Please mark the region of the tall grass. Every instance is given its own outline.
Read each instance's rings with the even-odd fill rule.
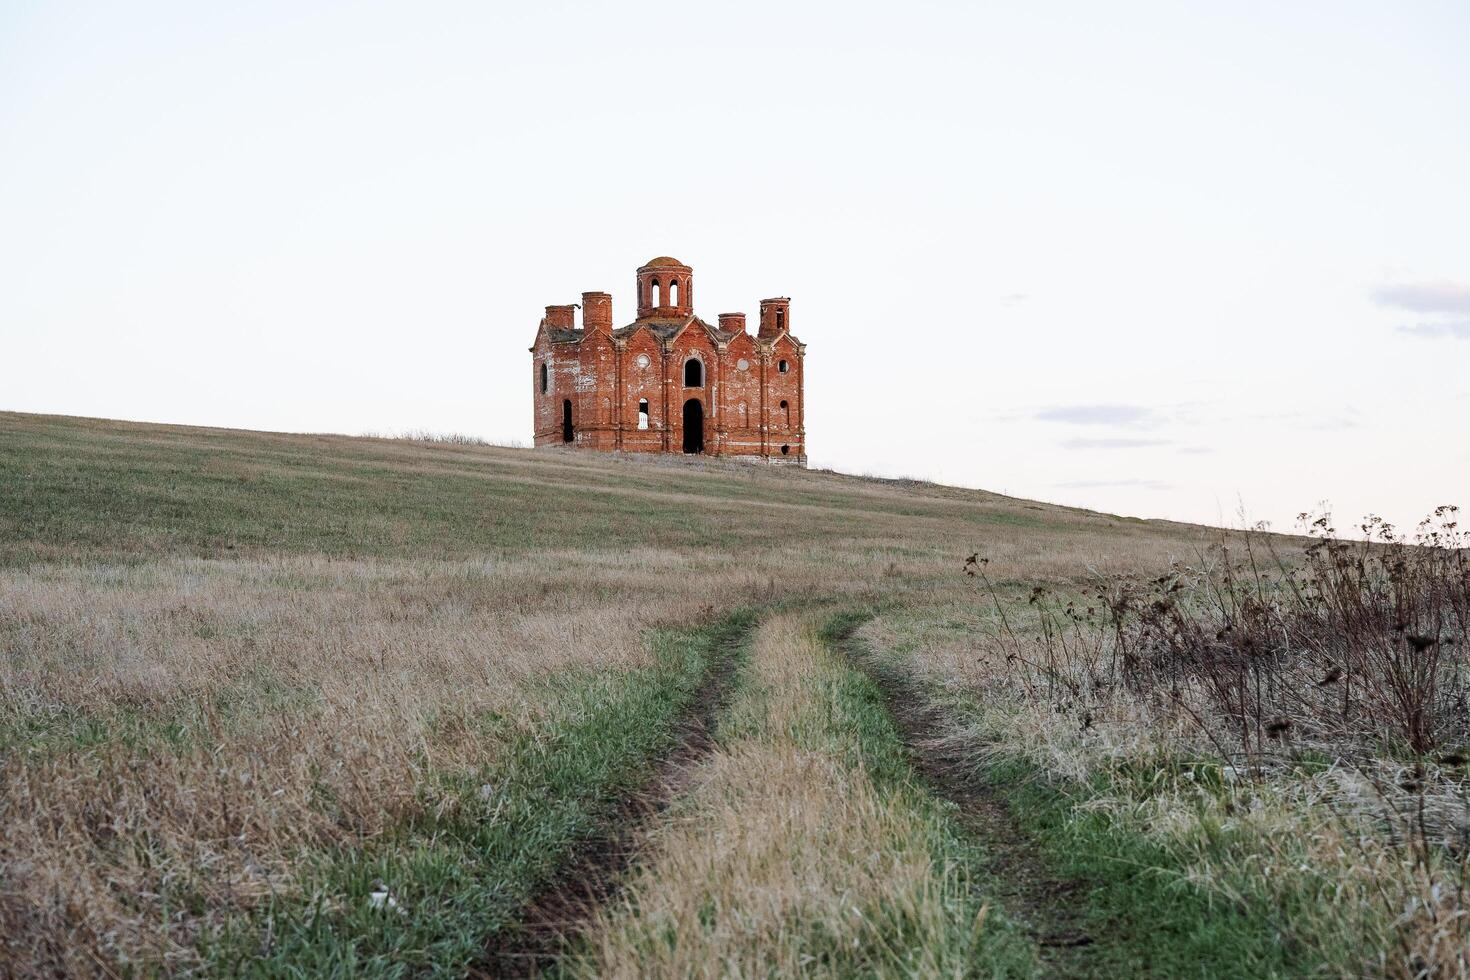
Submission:
[[[560,710],[550,676],[583,667],[623,673],[651,663],[640,633],[656,620],[688,617],[705,602],[673,589],[617,610],[593,595],[560,595],[559,562],[384,563],[295,558],[260,562],[183,561],[0,574],[0,633],[9,654],[0,665],[0,821],[0,865],[8,870],[0,897],[0,924],[12,962],[85,973],[95,955],[122,965],[188,963],[201,936],[229,914],[292,889],[297,866],[308,851],[357,844],[457,801],[444,787],[491,765],[515,733],[542,727]],[[620,557],[603,563],[576,561],[589,578],[616,576]]]
[[[360,434],[362,438],[398,440],[410,442],[459,446],[472,446],[510,448],[525,448],[525,442],[513,440],[493,441],[477,435],[455,432],[447,432],[424,429],[407,429],[395,434],[372,431],[365,431]]]
[[[1328,517],[1303,518],[1307,536],[1293,546],[1255,531],[1231,537],[1156,576],[1112,575],[1081,585],[1010,590],[992,577],[994,564],[977,552],[965,565],[989,598],[987,656],[963,669],[968,689],[1005,693],[1005,706],[983,710],[967,738],[988,730],[983,758],[1028,758],[1043,770],[1093,787],[1100,797],[1078,827],[1101,811],[1130,833],[1160,841],[1189,881],[1247,909],[1263,900],[1301,911],[1284,922],[1292,939],[1333,972],[1377,971],[1399,976],[1460,976],[1468,970],[1470,809],[1466,772],[1470,742],[1470,556],[1453,507],[1440,508],[1408,536],[1370,517],[1353,541],[1340,537]]]
[[[534,892],[557,872],[567,853],[587,839],[620,797],[644,784],[649,759],[675,743],[679,721],[715,657],[744,637],[754,616],[741,612],[709,627],[658,630],[648,666],[614,671],[588,666],[560,671],[546,682],[555,689],[556,717],[506,739],[497,758],[478,772],[444,780],[439,805],[416,813],[391,835],[323,854],[299,872],[303,887],[273,895],[246,919],[232,921],[224,936],[207,944],[209,972],[225,975],[381,976],[462,974],[482,968],[486,944],[510,925]]]

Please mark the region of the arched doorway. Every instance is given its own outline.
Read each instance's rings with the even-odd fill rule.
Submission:
[[[702,403],[696,398],[691,398],[685,402],[683,409],[683,452],[690,454],[702,453],[704,449],[704,415]]]
[[[562,428],[563,442],[570,443],[574,441],[573,411],[572,407],[572,403],[570,399],[565,399],[563,405],[563,421]]]

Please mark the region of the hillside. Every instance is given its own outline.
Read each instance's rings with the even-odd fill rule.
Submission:
[[[1281,841],[1223,827],[1190,787],[1166,793],[1156,777],[1199,757],[1201,741],[1172,743],[1138,705],[1090,708],[1079,729],[1066,695],[1040,693],[1017,666],[1047,623],[1030,619],[1038,588],[1088,604],[1101,576],[1152,577],[1205,554],[1217,531],[1126,519],[946,487],[797,470],[366,438],[258,433],[0,413],[0,883],[0,973],[518,974],[550,969],[574,975],[1184,973],[1284,974],[1344,966],[1335,920],[1282,926],[1269,903],[1303,898],[1299,883],[1243,886],[1242,869]],[[1354,926],[1387,946],[1390,926],[1360,909]],[[965,575],[967,556],[988,558],[982,578]]]

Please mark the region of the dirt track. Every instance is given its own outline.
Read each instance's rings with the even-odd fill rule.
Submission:
[[[733,690],[739,651],[760,621],[755,621],[717,644],[702,682],[678,722],[675,743],[660,759],[651,760],[648,779],[634,791],[620,797],[599,822],[599,829],[568,858],[555,878],[544,886],[520,912],[516,924],[498,933],[487,946],[483,959],[468,972],[469,977],[534,977],[552,965],[566,948],[567,940],[585,925],[595,910],[617,897],[624,877],[649,826],[686,787],[691,769],[713,749],[713,723]]]
[[[1038,845],[1023,832],[1000,788],[940,738],[944,730],[942,714],[904,674],[880,666],[849,634],[838,642],[840,652],[875,682],[882,692],[889,711],[902,736],[912,765],[935,795],[956,805],[962,824],[989,856],[985,866],[1000,888],[987,897],[999,898],[1007,915],[1021,922],[1037,944],[1044,975],[1082,977],[1094,975],[1095,946],[1103,940],[1076,928],[1089,889],[1086,882],[1051,874]]]

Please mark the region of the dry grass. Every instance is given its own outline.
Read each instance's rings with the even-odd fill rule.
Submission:
[[[587,940],[588,954],[572,972],[599,977],[845,976],[963,976],[984,928],[984,912],[965,911],[965,886],[953,868],[936,868],[932,855],[937,830],[931,817],[917,811],[902,796],[880,792],[860,761],[859,735],[834,706],[833,674],[839,670],[805,621],[785,616],[763,625],[755,641],[751,684],[731,714],[731,736],[699,769],[675,819],[655,836],[653,855],[631,885],[624,902],[601,913]]]
[[[457,797],[438,787],[490,765],[507,737],[542,724],[558,707],[549,678],[575,670],[618,671],[649,664],[644,633],[660,623],[691,621],[766,597],[770,581],[725,565],[635,551],[621,554],[551,553],[511,561],[394,563],[295,557],[272,561],[173,560],[134,566],[54,566],[0,574],[0,632],[9,655],[0,664],[0,735],[7,747],[0,765],[0,865],[6,869],[0,916],[8,961],[81,974],[100,958],[120,964],[186,964],[193,959],[200,931],[292,884],[300,860],[325,846],[357,844],[430,809],[456,806]]]
[[[551,671],[593,664],[621,670],[647,659],[640,635],[649,615],[681,615],[692,598],[677,591],[640,613],[563,591],[554,563],[402,564],[295,558],[272,562],[171,561],[134,567],[59,567],[0,576],[0,628],[12,653],[0,667],[7,755],[0,767],[0,799],[7,828],[0,855],[9,872],[0,904],[0,922],[15,955],[83,973],[88,949],[121,963],[165,963],[190,959],[198,928],[291,883],[293,866],[307,850],[364,839],[436,803],[436,777],[472,771],[493,759],[498,738],[554,709],[538,680]],[[591,569],[583,555],[584,572],[616,578],[619,559]]]

